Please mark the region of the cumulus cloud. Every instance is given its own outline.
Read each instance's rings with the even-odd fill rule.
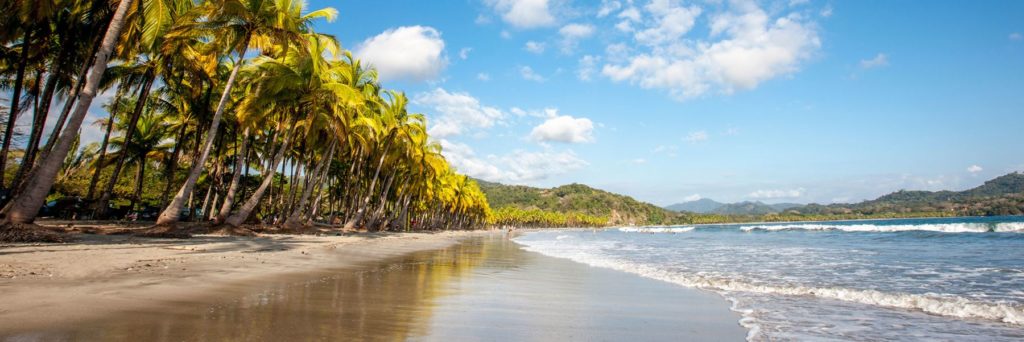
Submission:
[[[869,59],[861,60],[859,64],[862,69],[870,69],[888,66],[889,64],[887,55],[883,53],[879,53],[873,58]]]
[[[558,31],[562,38],[561,47],[562,52],[569,55],[576,47],[579,41],[590,37],[597,31],[593,25],[572,23],[564,26]]]
[[[477,77],[478,80],[483,81],[489,81],[490,79],[490,75],[487,73],[478,73],[476,77]]]
[[[802,62],[810,58],[821,46],[816,26],[798,12],[774,18],[754,3],[734,2],[729,9],[708,16],[708,37],[687,40],[687,36],[703,12],[700,8],[666,0],[654,0],[641,11],[624,10],[619,15],[631,30],[636,26],[633,38],[639,53],[617,62],[609,59],[602,69],[602,74],[614,81],[636,84],[644,88],[667,90],[672,97],[681,100],[701,96],[711,91],[727,94],[740,90],[749,90],[768,80],[796,72]]]
[[[524,49],[529,52],[536,54],[541,54],[544,52],[546,45],[545,43],[533,41],[533,40],[525,42]]]
[[[465,48],[460,49],[459,54],[460,59],[465,60],[468,58],[469,54],[472,50],[472,48],[467,47]]]
[[[689,202],[696,201],[702,199],[702,196],[699,194],[693,194],[688,196],[683,199],[685,202]]]
[[[706,131],[700,130],[702,131],[697,131],[689,133],[684,139],[685,141],[691,143],[696,143],[705,141],[709,139],[709,135]]]
[[[482,105],[479,100],[467,93],[449,92],[441,88],[437,88],[431,91],[420,93],[414,96],[413,103],[428,107],[440,115],[430,126],[428,132],[431,136],[442,138],[461,134],[466,130],[472,128],[488,128],[493,126],[505,116],[503,112],[496,108]]]
[[[805,190],[804,188],[798,188],[796,189],[790,189],[786,190],[782,189],[764,190],[759,190],[749,193],[748,197],[756,199],[769,199],[792,198],[797,198],[802,196]]]
[[[622,4],[618,1],[614,1],[602,0],[602,4],[597,13],[597,18],[602,18],[607,16],[622,7]]]
[[[504,21],[513,26],[519,28],[532,28],[550,26],[556,22],[555,17],[552,15],[550,5],[548,0],[488,0],[487,2],[501,17]]]
[[[577,75],[580,80],[585,81],[590,81],[593,74],[596,72],[597,64],[601,58],[598,56],[586,55],[579,59],[579,68],[577,71]]]
[[[651,150],[655,154],[663,154],[671,158],[674,158],[678,156],[678,146],[674,145],[660,145]]]
[[[505,155],[490,155],[482,157],[476,155],[468,145],[442,139],[438,142],[442,145],[442,152],[453,167],[460,172],[476,178],[498,182],[520,184],[545,179],[551,176],[567,173],[589,165],[588,163],[569,150],[559,152],[555,151],[539,151],[533,152],[517,150]]]
[[[538,82],[543,82],[547,79],[535,72],[531,67],[527,66],[520,67],[520,74],[523,79]]]
[[[404,26],[388,30],[364,41],[356,49],[356,56],[377,69],[381,80],[390,80],[403,79],[421,81],[437,78],[449,62],[443,54],[445,43],[441,38],[440,32],[433,28],[422,26]]]
[[[977,165],[971,165],[966,169],[969,173],[974,174],[976,174],[984,170],[983,169],[981,166]]]
[[[593,142],[593,123],[590,119],[584,118],[576,118],[566,115],[557,116],[557,115],[549,118],[541,124],[533,128],[530,135],[530,139],[539,142],[553,142],[578,143]]]

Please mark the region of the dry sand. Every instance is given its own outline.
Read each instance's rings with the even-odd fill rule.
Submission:
[[[229,285],[325,269],[337,269],[423,250],[443,248],[455,244],[461,239],[487,232],[443,232],[439,233],[351,233],[338,236],[288,235],[265,235],[257,237],[198,236],[187,240],[137,238],[128,236],[78,234],[79,241],[63,244],[12,244],[0,246],[0,332],[19,331],[52,327],[113,314],[217,295],[217,289]]]

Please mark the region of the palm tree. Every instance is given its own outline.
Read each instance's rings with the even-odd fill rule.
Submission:
[[[121,0],[110,22],[84,86],[78,97],[75,109],[69,119],[68,124],[58,139],[52,150],[32,171],[22,187],[24,191],[17,191],[12,199],[0,211],[0,226],[7,226],[13,224],[31,223],[35,218],[55,180],[62,163],[67,156],[78,133],[88,108],[96,94],[99,82],[107,66],[107,60],[114,48],[124,23],[125,15],[133,0]]]
[[[135,210],[135,204],[141,201],[142,192],[147,164],[164,160],[172,147],[170,143],[166,141],[168,137],[168,127],[161,116],[153,111],[146,111],[137,123],[135,138],[130,140],[122,136],[112,138],[109,144],[117,150],[110,155],[111,159],[118,160],[125,160],[130,163],[137,163],[136,176],[136,183],[134,189],[134,194],[130,199],[131,203],[129,206],[130,210]],[[126,129],[124,121],[118,129]]]
[[[310,26],[313,20],[323,18],[332,22],[338,12],[332,8],[326,8],[303,15],[304,3],[285,0],[226,0],[221,2],[208,2],[200,13],[211,20],[207,22],[200,22],[193,27],[198,32],[210,31],[210,26],[221,33],[228,41],[229,52],[236,51],[238,60],[226,82],[225,86],[205,139],[200,157],[194,162],[186,180],[165,210],[161,213],[157,221],[158,225],[174,224],[178,221],[185,200],[191,193],[209,155],[213,145],[226,104],[239,71],[245,60],[245,55],[250,46],[265,50],[273,48],[275,44],[286,46],[299,41],[299,34],[312,31]]]

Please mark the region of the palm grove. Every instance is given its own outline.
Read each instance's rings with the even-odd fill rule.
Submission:
[[[484,225],[491,211],[476,182],[454,172],[440,153],[440,147],[427,138],[424,115],[407,112],[405,94],[381,88],[374,71],[341,49],[334,37],[313,31],[314,21],[335,19],[334,8],[308,11],[300,0],[2,0],[0,84],[9,96],[2,107],[4,132],[0,161],[0,186],[7,195],[0,216],[0,234],[33,229],[31,225],[46,200],[62,196],[81,196],[97,219],[110,217],[114,202],[133,211],[148,206],[161,207],[157,227],[170,227],[186,219],[236,227],[253,220],[277,223],[289,228],[306,226],[317,220],[374,230],[453,229]],[[85,122],[89,107],[99,93],[114,94],[104,106],[111,115],[96,122]],[[90,124],[100,125],[104,134],[100,142],[79,147],[81,127]],[[15,127],[20,116],[31,125]]]

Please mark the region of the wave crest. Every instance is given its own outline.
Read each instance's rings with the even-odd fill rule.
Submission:
[[[1024,222],[1004,222],[995,224],[979,223],[952,223],[891,225],[857,224],[840,225],[836,224],[797,224],[763,225],[741,226],[742,231],[752,231],[757,230],[770,231],[793,230],[837,230],[851,232],[890,232],[913,231],[928,231],[954,233],[1014,232],[1024,232]]]
[[[694,230],[694,227],[624,227],[617,229],[622,232],[639,233],[679,233],[688,232]]]

